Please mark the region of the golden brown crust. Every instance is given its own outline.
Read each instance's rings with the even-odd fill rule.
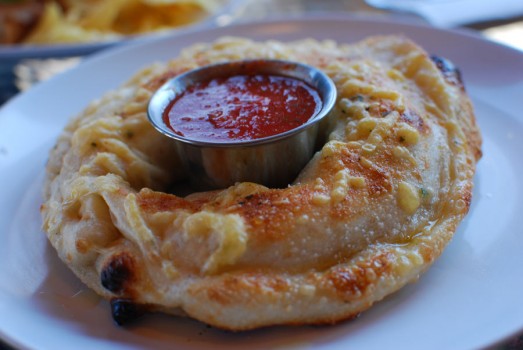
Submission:
[[[42,208],[45,230],[60,256],[84,282],[106,298],[144,305],[151,309],[187,315],[224,329],[241,330],[276,324],[308,324],[331,323],[352,317],[419,276],[440,254],[470,206],[473,177],[481,143],[471,105],[461,84],[450,71],[444,71],[422,49],[403,37],[373,37],[352,46],[309,40],[284,44],[274,41],[259,43],[232,37],[188,48],[177,60],[145,69],[122,88],[105,96],[69,124],[50,156],[45,203]],[[186,175],[178,160],[171,157],[173,145],[146,122],[145,109],[150,94],[167,78],[197,66],[225,60],[260,57],[283,58],[314,64],[332,77],[339,95],[333,114],[335,127],[327,142],[306,167],[291,187],[273,190],[253,183],[241,183],[224,190],[192,194],[184,198],[166,192]]]

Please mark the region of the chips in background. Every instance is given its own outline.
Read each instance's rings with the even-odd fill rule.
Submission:
[[[36,26],[25,39],[23,43],[40,44],[86,42],[112,40],[128,35],[133,35],[169,29],[190,24],[202,20],[215,10],[218,5],[216,0],[68,0],[63,0],[59,3],[51,1],[46,3],[42,16]]]

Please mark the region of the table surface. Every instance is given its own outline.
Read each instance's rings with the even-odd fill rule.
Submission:
[[[371,7],[362,0],[325,0],[321,1],[307,0],[288,0],[284,1],[272,0],[237,0],[239,5],[231,16],[222,20],[231,23],[236,20],[246,21],[267,18],[274,13],[295,15],[301,13],[342,11],[346,12],[387,13],[386,11]],[[81,61],[81,57],[72,57],[63,59],[29,60],[18,62],[16,66],[0,66],[0,106],[15,95],[29,89],[34,85],[54,75],[62,72],[76,65]],[[494,20],[463,24],[461,27],[477,31],[487,38],[523,51],[523,12],[507,18],[498,18]],[[511,350],[523,349],[523,332],[513,338],[492,348]],[[399,13],[394,16],[404,16],[409,19],[420,21],[425,21],[425,19],[414,14]],[[0,341],[0,350],[11,350],[12,348]]]

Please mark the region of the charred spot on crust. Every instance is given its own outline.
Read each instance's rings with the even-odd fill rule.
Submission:
[[[126,285],[132,280],[134,276],[133,272],[134,262],[128,254],[123,253],[112,257],[108,264],[106,264],[101,273],[101,283],[104,288],[111,292],[118,294],[122,292],[126,289]]]
[[[143,315],[146,311],[143,305],[137,304],[128,299],[112,299],[110,302],[112,313],[113,320],[120,326],[127,324],[135,320]]]
[[[458,86],[464,90],[464,86],[460,70],[449,60],[435,55],[431,55],[431,60],[435,63],[437,67],[442,73],[446,80],[451,84]]]
[[[419,115],[419,114],[412,110],[407,110],[402,113],[401,112],[400,119],[401,121],[405,122],[415,128],[420,132],[422,133],[426,131],[427,127],[425,124],[424,120]]]

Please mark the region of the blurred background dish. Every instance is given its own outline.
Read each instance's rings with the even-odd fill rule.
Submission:
[[[114,0],[110,1],[100,0],[3,0],[0,4],[0,44],[7,45],[42,45],[73,44],[95,42],[116,41],[129,36],[145,34],[169,30],[195,24],[207,20],[224,8],[228,1],[222,0]]]
[[[0,104],[22,90],[46,77],[53,75],[73,65],[79,58],[110,47],[131,41],[148,40],[154,37],[171,34],[185,28],[218,26],[217,19],[222,18],[221,23],[225,23],[222,16],[231,12],[243,0],[48,0],[0,0]],[[68,58],[61,64],[63,58]]]

